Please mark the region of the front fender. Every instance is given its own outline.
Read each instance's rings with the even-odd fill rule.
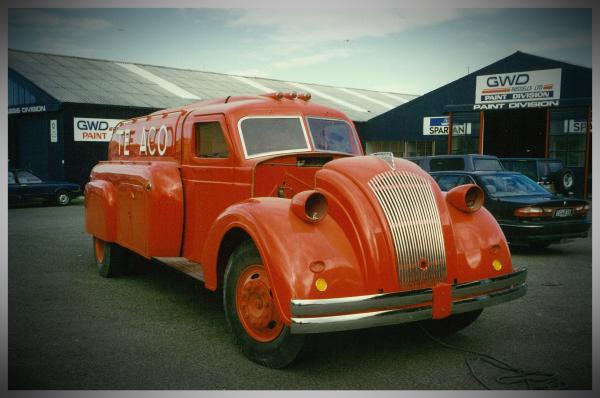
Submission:
[[[209,289],[215,289],[218,281],[217,268],[217,258],[220,244],[227,232],[234,228],[241,228],[251,237],[259,252],[272,284],[274,297],[285,322],[290,324],[290,299],[311,299],[330,298],[365,294],[365,278],[358,263],[357,254],[347,238],[346,233],[330,215],[326,215],[321,221],[314,223],[307,223],[291,212],[289,199],[273,198],[255,198],[229,207],[216,221],[211,231],[205,247],[202,263],[204,267],[205,283]],[[321,292],[316,288],[315,283],[320,277],[327,282],[327,289]],[[322,272],[311,272],[310,264],[319,261],[324,265]]]
[[[506,239],[499,225],[491,213],[484,206],[472,213],[465,213],[448,203],[447,207],[452,221],[452,226],[457,253],[456,260],[458,264],[455,268],[457,277],[459,282],[474,281],[511,273],[513,269],[510,253]]]

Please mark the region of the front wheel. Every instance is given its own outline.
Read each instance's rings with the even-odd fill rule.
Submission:
[[[243,354],[253,361],[262,365],[273,368],[281,368],[290,364],[302,349],[304,342],[304,335],[292,335],[289,328],[283,322],[276,305],[270,280],[259,254],[252,242],[246,242],[238,247],[230,257],[225,273],[223,294],[226,317]]]

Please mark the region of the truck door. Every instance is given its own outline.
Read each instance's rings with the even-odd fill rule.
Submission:
[[[186,118],[183,129],[183,156],[181,169],[184,194],[185,217],[184,224],[183,256],[193,261],[200,262],[201,252],[209,230],[217,216],[227,207],[240,199],[232,196],[233,172],[233,152],[224,116],[220,115],[198,116],[191,115]]]

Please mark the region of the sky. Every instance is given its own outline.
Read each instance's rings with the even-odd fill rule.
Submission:
[[[8,9],[8,48],[14,49],[231,74],[381,91],[422,95],[518,51],[524,52],[588,67],[592,67],[592,11],[588,9],[539,8],[501,9],[429,8],[417,9],[397,8],[331,9],[319,8],[287,9],[233,8],[157,9],[82,9]]]

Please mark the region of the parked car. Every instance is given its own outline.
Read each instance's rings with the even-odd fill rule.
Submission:
[[[428,172],[459,170],[470,171],[500,171],[504,170],[503,166],[498,157],[491,155],[469,154],[461,155],[437,155],[427,156],[407,157],[406,159],[418,164],[421,168]]]
[[[559,194],[568,194],[572,195],[575,188],[575,181],[573,172],[564,166],[562,160],[554,158],[501,158],[500,161],[506,170],[516,171],[526,175],[551,192]]]
[[[592,222],[588,218],[589,204],[586,200],[558,197],[537,184],[528,177],[518,172],[436,172],[430,173],[443,191],[447,191],[459,185],[468,184],[477,184],[484,190],[484,205],[497,220],[510,244],[527,243],[533,247],[543,248],[551,244],[559,242],[564,239],[586,237]]]
[[[9,169],[8,174],[8,195],[9,203],[13,204],[22,202],[39,200],[48,201],[61,206],[68,205],[72,199],[82,194],[81,187],[77,184],[61,181],[50,181],[42,179],[29,170],[19,169]]]

